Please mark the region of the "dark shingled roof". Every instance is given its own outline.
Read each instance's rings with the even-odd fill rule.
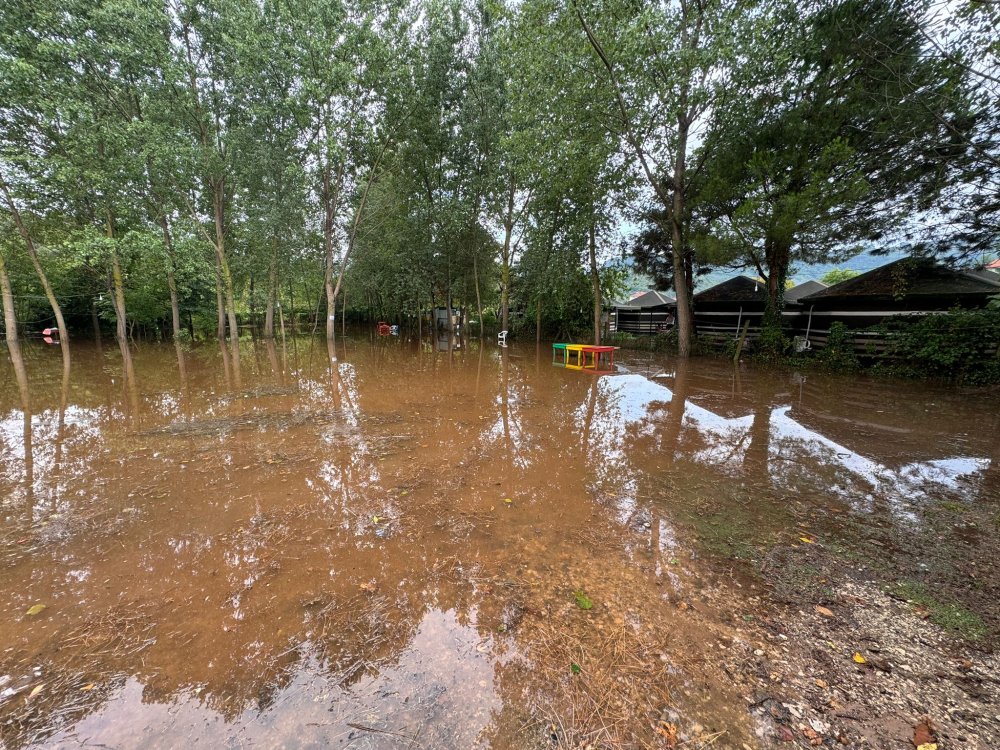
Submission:
[[[745,302],[749,301],[766,302],[767,297],[765,283],[743,276],[737,276],[714,286],[695,295],[693,299],[695,303],[722,302]]]
[[[629,300],[617,302],[613,303],[612,307],[625,309],[630,308],[634,309],[656,307],[676,304],[676,300],[668,294],[653,290],[649,290]]]
[[[787,302],[794,302],[806,296],[826,289],[827,285],[815,280],[810,280],[791,288],[785,291],[783,299]]]
[[[802,298],[801,301],[840,297],[900,297],[914,295],[954,295],[971,294],[980,295],[1000,292],[1000,278],[989,272],[955,270],[942,265],[931,259],[921,258],[904,258]]]

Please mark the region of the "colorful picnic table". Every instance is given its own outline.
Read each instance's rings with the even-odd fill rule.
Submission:
[[[609,372],[614,370],[614,351],[619,347],[560,343],[553,343],[553,365],[570,369],[585,370],[596,372]]]

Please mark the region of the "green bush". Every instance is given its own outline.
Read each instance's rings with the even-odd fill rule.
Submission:
[[[831,325],[828,336],[826,346],[818,353],[817,358],[828,368],[838,370],[853,370],[858,368],[859,363],[854,350],[853,336],[851,332],[843,323],[838,321]]]
[[[889,341],[887,354],[891,363],[884,368],[897,373],[914,377],[944,378],[970,384],[983,384],[1000,382],[1000,310],[992,309],[974,310],[954,309],[948,313],[894,319],[882,324]]]
[[[754,352],[755,359],[769,361],[778,361],[789,351],[791,342],[782,330],[780,324],[769,323],[762,327]]]

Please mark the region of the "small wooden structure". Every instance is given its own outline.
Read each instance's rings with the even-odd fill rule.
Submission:
[[[758,333],[767,302],[767,294],[764,282],[744,276],[735,276],[693,296],[693,314],[694,326],[700,338],[730,340],[737,337],[745,322],[749,321],[749,338],[754,339]]]
[[[654,334],[672,326],[675,322],[676,300],[668,294],[653,290],[649,290],[629,300],[612,303],[609,319],[609,332],[625,332],[635,334]]]

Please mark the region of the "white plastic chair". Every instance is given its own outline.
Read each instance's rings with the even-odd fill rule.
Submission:
[[[507,346],[507,339],[508,331],[504,330],[498,333],[498,346],[505,347]]]

